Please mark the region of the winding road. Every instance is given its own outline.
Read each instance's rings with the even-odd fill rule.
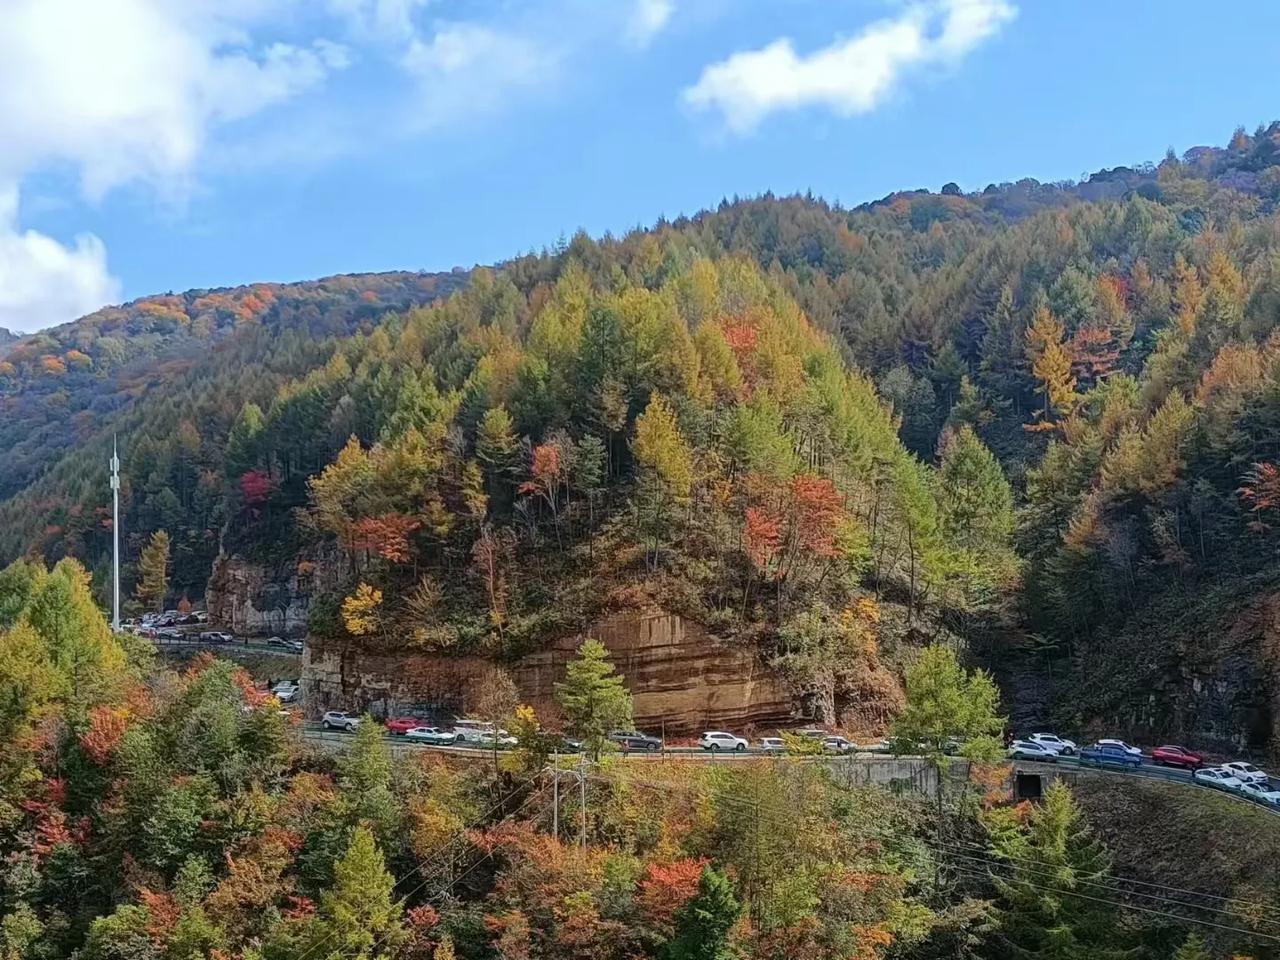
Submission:
[[[757,748],[728,752],[710,752],[697,747],[669,747],[660,751],[625,751],[616,755],[629,761],[679,760],[693,762],[738,762],[768,757],[788,762],[815,762],[838,766],[866,768],[855,779],[869,783],[885,783],[904,780],[922,782],[932,770],[930,761],[923,757],[869,752],[857,752],[840,755],[796,756]],[[1073,757],[1062,757],[1053,762],[1009,760],[1012,773],[1051,777],[1069,773],[1166,781],[1211,792],[1280,816],[1280,809],[1239,794],[1206,785],[1195,780],[1190,771],[1154,765],[1148,762],[1134,768],[1098,767]],[[400,736],[386,734],[385,739],[399,752],[427,751],[449,756],[480,760],[493,758],[492,748],[458,745],[436,745],[417,743]],[[321,723],[308,721],[303,724],[303,738],[329,749],[341,749],[353,739],[350,733],[324,729]]]

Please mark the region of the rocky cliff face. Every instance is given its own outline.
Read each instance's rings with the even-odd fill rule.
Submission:
[[[1173,598],[1129,622],[1116,633],[1095,638],[1071,680],[1056,692],[1060,713],[1088,735],[1121,735],[1141,743],[1180,742],[1218,751],[1280,754],[1280,583],[1274,571],[1262,576],[1203,587],[1190,596]]]
[[[753,648],[721,643],[692,622],[662,611],[617,613],[595,625],[589,633],[604,642],[633,695],[637,727],[676,736],[716,727],[742,729],[771,726],[792,718],[795,697],[785,683],[762,662]],[[412,708],[432,709],[446,715],[467,713],[474,697],[472,682],[489,664],[481,658],[422,654],[387,656],[353,652],[338,645],[311,644],[305,651],[302,680],[308,715],[315,717],[329,709],[367,709],[386,716]],[[510,671],[525,701],[535,706],[541,716],[554,716],[554,684],[560,680],[581,639],[571,636],[521,660]]]
[[[241,635],[301,635],[306,632],[311,599],[317,593],[341,581],[344,574],[343,561],[339,555],[324,555],[292,561],[288,564],[272,566],[254,562],[237,555],[220,554],[216,559],[206,588],[206,605],[211,622]]]

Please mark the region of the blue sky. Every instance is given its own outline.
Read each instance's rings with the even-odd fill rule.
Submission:
[[[493,261],[547,244],[578,229],[615,232],[712,205],[725,196],[806,190],[853,205],[895,190],[958,182],[967,190],[1028,175],[1051,181],[1229,138],[1232,128],[1280,118],[1273,73],[1280,46],[1280,6],[1258,4],[1210,16],[1196,3],[1065,4],[1025,0],[219,0],[6,0],[6,29],[0,37],[0,224],[0,326],[30,330],[72,318],[105,302],[172,290],[382,269],[443,269]]]

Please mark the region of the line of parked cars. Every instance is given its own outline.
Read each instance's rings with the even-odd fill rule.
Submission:
[[[1042,731],[1013,741],[1007,750],[1010,759],[1054,762],[1066,756],[1087,765],[1135,768],[1148,761],[1154,765],[1191,770],[1196,783],[1236,793],[1272,806],[1280,807],[1280,791],[1272,789],[1269,774],[1246,761],[1234,761],[1213,767],[1204,766],[1204,756],[1183,746],[1169,744],[1154,748],[1148,758],[1140,748],[1119,739],[1103,738],[1081,748],[1075,741]],[[438,746],[469,744],[482,747],[514,747],[518,740],[490,722],[458,718],[451,727],[432,725],[419,716],[407,715],[385,721],[386,730],[409,741]],[[797,736],[820,741],[823,753],[848,754],[856,751],[891,752],[894,747],[887,739],[863,746],[818,727],[799,730]],[[753,748],[750,740],[726,730],[705,731],[696,742],[703,751],[743,753]],[[607,738],[625,752],[658,752],[665,746],[660,738],[634,730],[615,730]],[[329,711],[322,716],[324,729],[354,732],[363,721],[362,715],[345,711]],[[766,754],[786,752],[787,741],[780,736],[759,737],[755,749]],[[297,696],[297,682],[283,681],[272,690],[285,703]],[[548,735],[559,739],[555,748],[566,753],[581,751],[581,743],[557,734]]]
[[[1169,744],[1156,747],[1146,756],[1140,748],[1117,739],[1101,739],[1081,749],[1074,741],[1048,733],[1034,733],[1027,737],[1014,740],[1007,751],[1011,759],[1054,762],[1063,757],[1075,758],[1081,763],[1100,767],[1107,766],[1135,768],[1147,762],[1153,765],[1191,771],[1194,781],[1209,787],[1239,794],[1270,806],[1280,807],[1280,791],[1272,789],[1271,778],[1267,772],[1246,761],[1233,761],[1215,766],[1206,765],[1204,755],[1179,745]]]

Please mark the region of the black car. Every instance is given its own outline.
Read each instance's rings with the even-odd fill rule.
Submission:
[[[659,738],[653,737],[637,731],[612,731],[607,738],[614,743],[618,744],[623,751],[643,751],[656,752],[662,748],[662,742]]]

